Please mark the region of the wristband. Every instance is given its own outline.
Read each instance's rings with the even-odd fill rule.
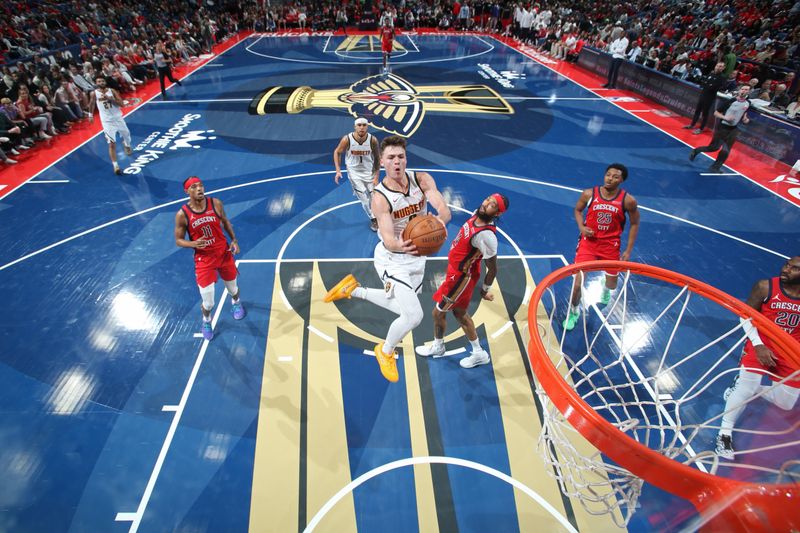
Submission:
[[[491,286],[486,284],[483,284],[482,287],[482,292],[486,293],[490,290]]]
[[[740,317],[740,321],[741,325],[746,337],[750,340],[753,346],[763,345],[764,344],[759,335],[757,330],[753,325],[750,319],[747,319]]]

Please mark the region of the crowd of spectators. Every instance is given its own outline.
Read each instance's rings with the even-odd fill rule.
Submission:
[[[800,85],[795,74],[800,68],[800,0],[630,0],[613,4],[590,0],[558,0],[535,2],[514,2],[506,0],[356,0],[352,1],[310,0],[263,2],[259,0],[139,0],[134,2],[66,0],[59,1],[17,0],[0,5],[0,61],[3,70],[0,85],[0,148],[13,155],[55,135],[69,131],[71,125],[89,115],[87,94],[93,89],[96,76],[104,76],[109,86],[125,94],[159,74],[153,58],[160,46],[175,65],[211,50],[212,43],[243,28],[256,31],[344,31],[366,20],[378,25],[389,18],[394,26],[407,30],[424,27],[449,31],[477,30],[504,34],[559,59],[574,60],[584,44],[607,50],[612,42],[626,38],[626,59],[689,81],[700,81],[722,60],[730,89],[747,82],[754,90],[754,97],[767,102],[775,110],[785,110],[791,118],[798,116]],[[0,154],[6,162],[12,161],[5,152]]]
[[[800,67],[800,0],[638,0],[611,4],[586,0],[560,0],[535,2],[518,2],[494,0],[395,0],[391,2],[358,1],[341,3],[308,0],[276,4],[260,10],[254,6],[247,18],[255,31],[332,31],[342,26],[342,19],[353,26],[366,17],[374,21],[390,17],[396,27],[407,29],[422,27],[451,31],[470,30],[501,32],[559,59],[575,60],[584,44],[604,49],[621,36],[626,36],[628,44],[625,54],[627,59],[682,79],[697,82],[712,71],[717,61],[722,60],[726,63],[725,73],[730,79],[727,89],[732,90],[739,84],[751,83],[754,97],[769,102],[773,110],[788,110],[793,119],[797,111],[798,81],[795,73]]]
[[[98,77],[105,78],[107,85],[123,94],[135,94],[140,86],[158,77],[160,63],[164,57],[173,64],[188,62],[204,53],[210,53],[214,42],[238,31],[238,22],[242,14],[241,6],[235,2],[226,2],[210,7],[183,1],[147,0],[131,3],[119,1],[87,2],[76,0],[49,2],[29,0],[4,3],[0,9],[0,61],[3,65],[0,83],[0,159],[7,164],[17,163],[12,157],[32,148],[46,147],[53,136],[65,134],[76,124],[91,117],[95,110],[89,108],[90,94]]]

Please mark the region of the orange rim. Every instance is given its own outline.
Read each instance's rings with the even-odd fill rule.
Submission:
[[[763,507],[769,507],[770,516],[780,524],[800,524],[800,486],[783,484],[749,483],[712,475],[670,459],[629,437],[605,419],[583,400],[563,378],[552,362],[538,333],[537,310],[545,291],[555,283],[580,271],[627,271],[679,285],[718,303],[738,316],[751,318],[761,334],[765,334],[792,366],[800,369],[800,345],[778,326],[742,302],[707,284],[686,276],[661,268],[637,263],[618,261],[593,261],[566,266],[554,271],[538,283],[530,299],[528,311],[529,338],[528,355],[535,375],[551,401],[572,425],[576,429],[600,451],[635,475],[660,488],[690,501],[701,511],[711,512],[724,523],[734,527],[749,524],[746,507],[754,504],[763,512]],[[785,507],[780,502],[784,500],[791,506]],[[720,502],[725,502],[721,509]]]

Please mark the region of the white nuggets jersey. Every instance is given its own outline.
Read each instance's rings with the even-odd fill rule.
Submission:
[[[348,172],[348,176],[352,179],[372,180],[374,159],[375,155],[372,150],[372,135],[368,133],[363,143],[359,143],[352,132],[348,134],[349,146],[345,158],[345,162]]]
[[[100,98],[104,96],[102,91],[98,89],[95,89],[95,93],[96,103],[102,123],[111,122],[122,121],[123,118],[122,111],[113,100],[113,94],[111,90],[107,88],[105,91],[105,97],[109,99],[101,102]]]
[[[423,215],[427,214],[427,199],[418,182],[414,171],[406,170],[406,175],[408,179],[408,188],[407,192],[395,191],[387,188],[382,180],[375,188],[375,192],[382,194],[388,200],[394,228],[394,234],[396,238],[400,239],[403,231],[411,218],[418,215]]]

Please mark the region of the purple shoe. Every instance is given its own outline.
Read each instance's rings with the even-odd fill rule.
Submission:
[[[201,331],[204,339],[208,341],[212,340],[214,335],[212,327],[211,322],[203,321]]]
[[[243,306],[241,302],[237,302],[232,304],[232,315],[235,320],[239,320],[243,319],[246,315],[246,311]]]

